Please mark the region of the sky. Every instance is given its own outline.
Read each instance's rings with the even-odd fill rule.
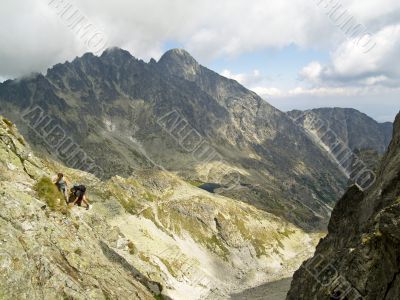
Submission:
[[[190,52],[201,64],[225,76],[236,80],[257,93],[267,101],[281,110],[306,109],[321,107],[352,107],[366,113],[378,121],[392,121],[400,108],[400,2],[396,0],[282,0],[278,1],[264,0],[120,0],[106,1],[84,0],[77,1],[57,0],[2,0],[0,12],[0,81],[28,75],[33,72],[44,72],[54,64],[71,60],[88,52],[99,54],[108,47],[120,47],[129,51],[136,57],[147,61],[151,58],[159,59],[164,52],[171,48],[183,48]]]

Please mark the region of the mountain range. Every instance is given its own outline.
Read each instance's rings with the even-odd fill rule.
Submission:
[[[116,48],[105,51],[99,58],[89,53],[70,62],[55,65],[44,75],[38,74],[17,80],[10,80],[0,84],[0,101],[2,113],[17,124],[19,129],[38,153],[51,154],[68,166],[94,172],[93,165],[103,178],[109,178],[115,175],[129,176],[138,170],[155,168],[174,172],[186,180],[200,184],[215,184],[222,187],[220,193],[282,217],[307,230],[318,230],[326,227],[332,206],[345,189],[347,180],[334,163],[326,159],[326,155],[289,116],[273,107],[254,93],[248,90],[235,81],[223,77],[199,64],[184,50],[176,49],[166,52],[158,62],[152,60],[148,63],[138,60],[125,50]]]

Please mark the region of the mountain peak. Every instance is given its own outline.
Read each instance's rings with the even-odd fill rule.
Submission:
[[[198,63],[186,50],[182,49],[171,49],[162,56],[158,62],[159,65],[170,73],[177,76],[184,77],[185,79],[192,80],[197,73],[199,69],[200,65]]]
[[[192,57],[190,53],[183,49],[177,48],[173,49],[171,49],[164,53],[165,54],[161,57],[160,62],[162,61],[169,60],[179,60],[189,62],[189,61],[192,63],[197,64],[197,61]]]
[[[103,53],[102,52],[101,58],[103,58],[117,62],[122,63],[133,58],[134,58],[129,51],[117,47],[114,47],[106,49]]]

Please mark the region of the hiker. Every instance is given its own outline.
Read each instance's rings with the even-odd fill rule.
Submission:
[[[83,185],[74,185],[71,189],[71,193],[70,198],[74,198],[74,200],[71,200],[70,203],[73,206],[77,204],[79,206],[83,205],[82,204],[82,202],[84,202],[86,206],[86,210],[89,210],[90,206],[86,197],[86,187]]]
[[[68,193],[67,190],[68,184],[66,179],[65,178],[63,173],[59,173],[58,172],[56,181],[55,183],[58,189],[64,196],[66,203],[70,202],[69,201]]]

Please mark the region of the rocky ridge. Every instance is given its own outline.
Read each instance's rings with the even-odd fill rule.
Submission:
[[[288,112],[289,116],[296,118],[301,114],[307,116],[314,116],[318,118],[334,131],[338,138],[346,144],[351,150],[373,150],[382,156],[386,151],[392,138],[393,126],[392,122],[379,123],[370,117],[354,109],[348,108],[319,108],[306,111],[294,111]],[[306,128],[307,123],[301,122],[301,125]]]

